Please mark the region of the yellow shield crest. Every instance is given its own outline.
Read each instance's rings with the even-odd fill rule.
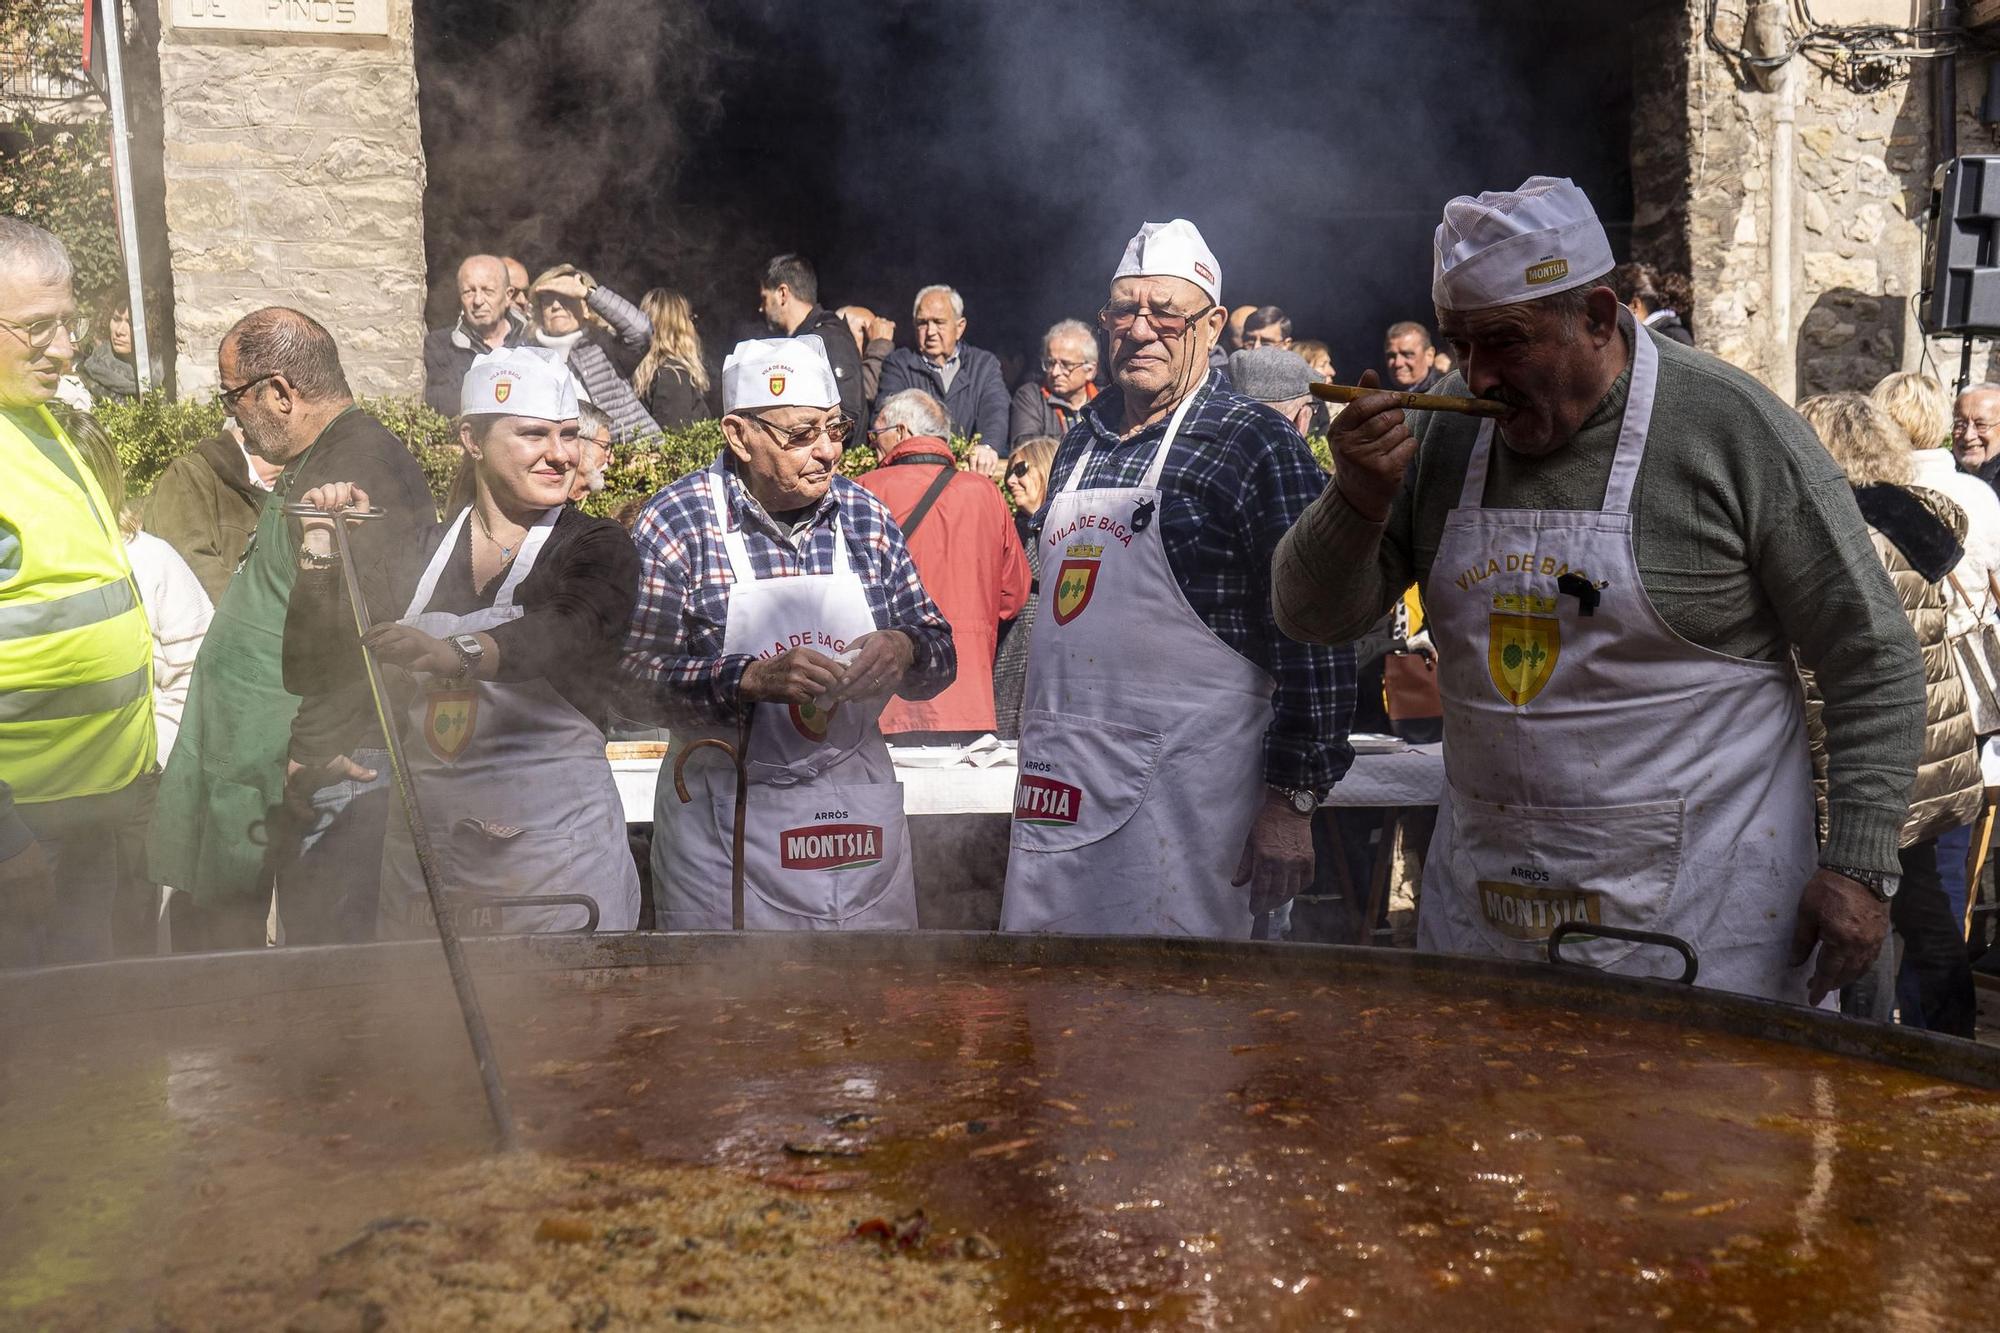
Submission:
[[[511,393],[511,381],[501,379],[496,381],[493,387],[494,396],[496,403],[506,403]]]
[[[465,749],[474,733],[477,711],[477,693],[474,689],[433,690],[427,694],[423,732],[426,743],[440,761],[452,763]]]
[[[789,707],[790,720],[796,731],[807,740],[816,743],[824,741],[828,735],[833,714],[839,705],[823,710],[815,703],[810,701],[802,704],[794,704]]]
[[[1500,696],[1516,707],[1524,706],[1536,697],[1550,679],[1560,653],[1560,626],[1556,599],[1505,593],[1494,597],[1494,609],[1489,619],[1488,672]]]
[[[784,392],[787,381],[786,375],[774,374],[768,377],[768,386],[770,394],[775,397],[781,396]]]

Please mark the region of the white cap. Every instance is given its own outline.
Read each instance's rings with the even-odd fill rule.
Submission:
[[[1130,276],[1167,276],[1185,279],[1200,288],[1212,303],[1220,304],[1220,264],[1193,223],[1179,218],[1165,223],[1146,222],[1128,243],[1113,276],[1113,281]]]
[[[1571,180],[1534,176],[1512,192],[1483,192],[1476,198],[1461,196],[1448,201],[1434,240],[1433,300],[1439,309],[1469,311],[1519,303],[1583,286],[1603,277],[1615,265],[1608,238],[1588,198]]]
[[[578,416],[578,383],[557,354],[542,348],[504,347],[478,355],[462,380],[460,414],[502,414],[552,421],[572,420]]]
[[[724,362],[722,372],[723,411],[727,413],[773,406],[837,407],[842,400],[821,336],[809,333],[798,337],[755,339],[740,341]]]

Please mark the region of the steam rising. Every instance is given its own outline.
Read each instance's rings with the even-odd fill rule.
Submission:
[[[752,328],[755,267],[773,252],[798,248],[819,261],[825,305],[860,301],[908,326],[909,297],[925,282],[949,281],[967,296],[971,342],[1028,356],[1049,322],[1095,310],[1122,242],[1142,219],[1186,215],[1201,225],[1225,265],[1225,299],[1284,305],[1304,336],[1327,337],[1343,375],[1379,360],[1380,329],[1396,318],[1429,319],[1429,233],[1450,194],[1511,186],[1533,171],[1572,175],[1592,194],[1622,249],[1631,196],[1627,155],[1634,7],[1556,0],[1529,9],[1452,0],[1430,3],[1053,3],[1031,0],[825,5],[796,0],[668,0],[639,7],[610,0],[512,8],[496,23],[488,6],[455,0],[420,8],[433,273],[445,278],[456,256],[477,248],[518,248],[531,266],[572,257],[633,294],[659,282],[691,293],[710,344]],[[1648,6],[1650,22],[1676,22],[1674,6]],[[498,69],[510,97],[479,92]]]

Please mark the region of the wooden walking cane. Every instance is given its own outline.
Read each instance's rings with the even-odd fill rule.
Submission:
[[[747,796],[747,747],[753,703],[747,707],[738,729],[737,741],[734,745],[714,737],[701,738],[683,748],[674,763],[674,784],[677,797],[684,805],[694,799],[685,783],[684,771],[689,758],[699,749],[712,746],[730,756],[736,770],[735,803],[732,833],[731,869],[731,930],[738,931],[745,929],[745,839]]]

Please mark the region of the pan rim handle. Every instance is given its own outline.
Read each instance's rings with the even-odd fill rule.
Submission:
[[[1678,953],[1683,961],[1683,972],[1677,980],[1680,984],[1693,985],[1699,972],[1699,958],[1689,941],[1668,933],[1605,925],[1584,921],[1573,921],[1559,923],[1550,933],[1547,943],[1548,960],[1552,965],[1572,967],[1591,967],[1586,962],[1562,957],[1561,946],[1563,941],[1573,936],[1595,937],[1621,940],[1637,944],[1670,949]]]

